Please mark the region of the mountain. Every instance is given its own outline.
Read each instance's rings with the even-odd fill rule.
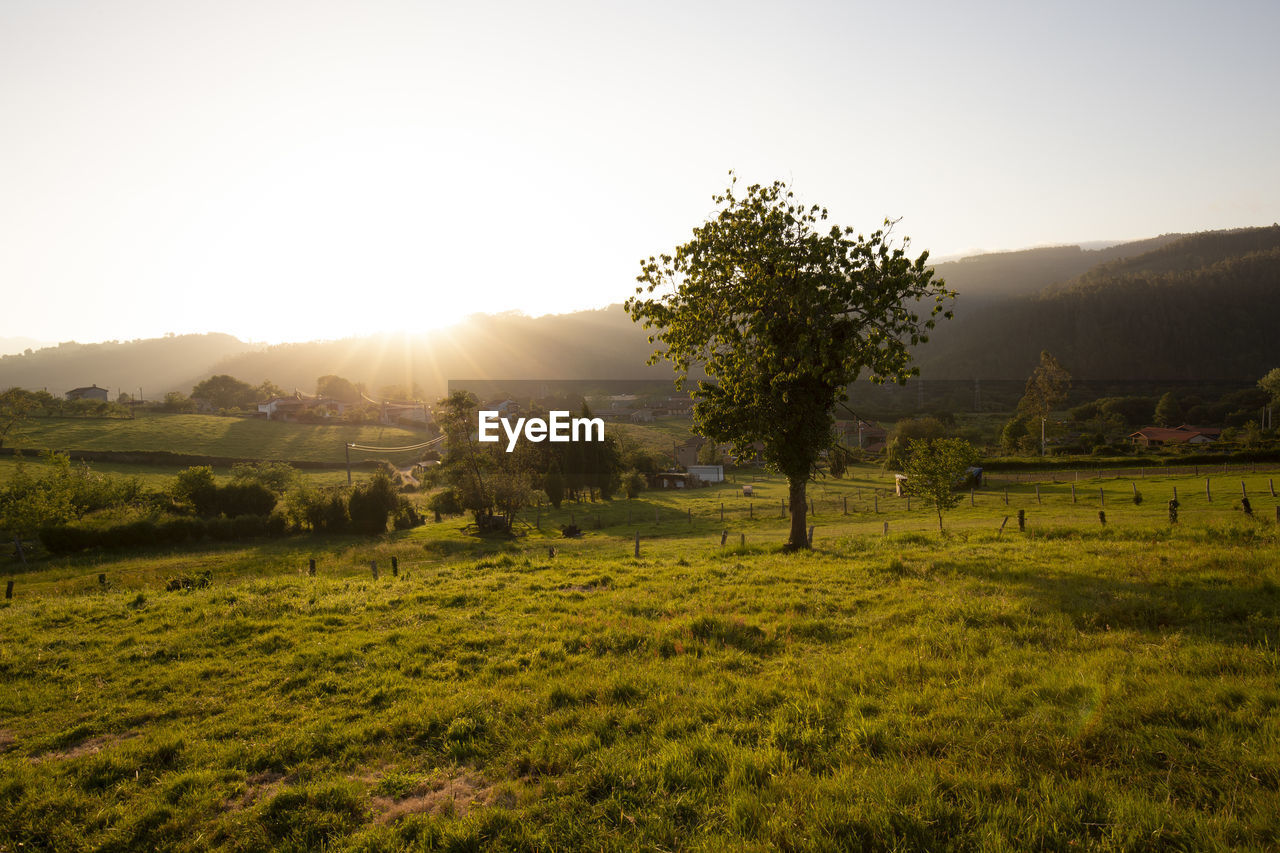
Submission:
[[[1280,362],[1273,320],[1280,315],[1280,225],[1266,227],[1159,237],[1095,249],[1061,246],[985,255],[937,264],[936,273],[958,292],[952,321],[943,321],[915,355],[925,380],[1024,380],[1047,348],[1079,379],[1212,380],[1252,381]],[[0,389],[15,385],[59,392],[90,383],[156,398],[171,390],[187,393],[197,381],[224,372],[257,385],[267,378],[287,389],[314,391],[317,377],[333,373],[364,384],[375,393],[386,386],[418,387],[426,398],[444,396],[450,379],[663,379],[672,377],[669,365],[646,366],[652,346],[619,305],[606,308],[533,318],[519,314],[480,315],[447,330],[413,335],[394,334],[273,346],[248,344],[228,335],[195,335],[95,344],[68,343],[0,359]]]

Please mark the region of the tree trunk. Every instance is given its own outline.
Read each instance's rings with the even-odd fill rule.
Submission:
[[[789,540],[786,546],[786,550],[806,550],[810,547],[808,542],[806,522],[807,502],[806,495],[807,477],[796,477],[789,480],[790,492],[791,527]]]

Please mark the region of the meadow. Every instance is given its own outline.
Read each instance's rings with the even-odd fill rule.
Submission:
[[[342,463],[347,442],[376,446],[404,446],[423,442],[423,433],[395,426],[332,424],[304,424],[225,416],[142,412],[131,419],[40,418],[28,420],[18,433],[6,442],[6,446],[32,451],[47,449],[136,452],[163,452],[240,459]]]
[[[1280,545],[1266,472],[1215,475],[1209,502],[1200,477],[1143,478],[1139,505],[1128,480],[1091,481],[1072,504],[1067,483],[1030,483],[992,484],[948,515],[943,536],[931,511],[888,496],[883,474],[860,467],[848,479],[815,484],[815,552],[783,555],[785,485],[772,476],[742,474],[758,496],[747,500],[736,485],[591,505],[531,509],[518,538],[470,537],[459,518],[377,538],[301,536],[248,547],[87,554],[10,568],[16,596],[0,610],[0,850],[888,850],[1273,849],[1280,844]],[[1162,492],[1179,486],[1181,521],[1169,525]],[[587,529],[582,539],[560,539],[557,526],[572,520]],[[1239,511],[1240,478],[1255,501],[1253,518]],[[1023,508],[1027,531],[1000,522]],[[1101,486],[1108,522],[1097,521]]]

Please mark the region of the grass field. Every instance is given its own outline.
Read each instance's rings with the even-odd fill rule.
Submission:
[[[759,478],[750,505],[735,486],[530,513],[526,536],[494,541],[462,535],[460,519],[375,539],[307,537],[172,553],[88,554],[11,573],[17,593],[0,614],[0,850],[729,850],[1136,850],[1275,849],[1280,843],[1280,544],[1265,472],[1244,475],[1256,516],[1239,511],[1239,475],[1211,478],[1212,503],[1200,478],[1146,478],[1135,506],[1129,481],[1103,481],[1108,525],[1099,525],[1097,485],[1072,504],[1067,484],[1019,484],[982,491],[949,515],[943,538],[931,513],[886,495],[881,473],[861,467],[852,479],[816,485],[815,553],[782,555],[784,484]],[[166,579],[212,571],[211,588],[166,593]],[[1179,486],[1182,522],[1169,526],[1163,492]],[[570,515],[588,531],[580,541],[555,538]],[[1025,509],[1027,533],[1000,520]]]
[[[11,437],[6,446],[29,449],[132,451],[136,452],[163,451],[182,454],[283,461],[343,462],[346,442],[378,446],[402,446],[423,442],[423,433],[400,428],[377,425],[343,425],[303,424],[210,415],[144,413],[133,419],[42,418],[29,420],[16,437]]]

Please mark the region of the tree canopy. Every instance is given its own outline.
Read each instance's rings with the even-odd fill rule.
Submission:
[[[952,293],[933,277],[926,252],[913,260],[891,238],[892,222],[866,237],[847,227],[826,226],[827,209],[800,205],[783,182],[749,186],[741,196],[734,176],[726,192],[712,197],[719,210],[672,253],[642,260],[638,291],[625,305],[633,320],[657,331],[648,339],[661,347],[648,361],[670,360],[682,386],[695,366],[703,368],[709,380],[699,382],[694,411],[695,430],[711,440],[730,443],[735,454],[746,454],[754,441],[762,443],[764,461],[788,476],[793,520],[788,547],[806,548],[805,487],[822,451],[832,444],[835,405],[846,397],[846,387],[865,373],[875,382],[902,382],[915,374],[909,348],[923,342]]]

